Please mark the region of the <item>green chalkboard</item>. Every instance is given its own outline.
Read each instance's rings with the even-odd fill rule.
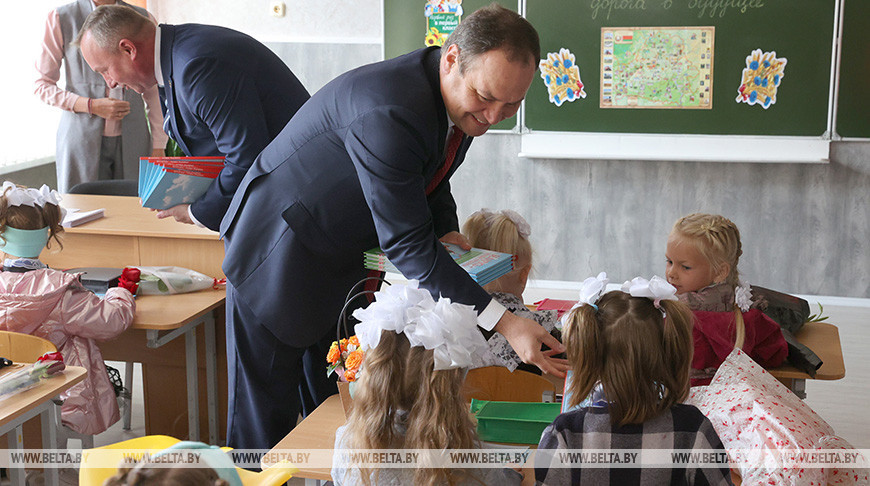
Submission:
[[[844,7],[843,34],[839,84],[836,133],[843,137],[858,138],[870,138],[870,79],[870,42],[867,37],[870,26],[870,3],[866,0],[846,0]]]
[[[385,58],[388,59],[425,47],[425,38],[427,31],[427,21],[424,11],[427,0],[384,0],[384,40]],[[493,0],[462,0],[463,19],[475,10],[493,3]],[[491,128],[509,130],[517,126],[517,117],[515,116],[491,127]],[[517,12],[517,0],[511,1],[500,0],[495,3]]]
[[[527,96],[525,125],[532,130],[592,132],[820,136],[826,132],[831,68],[831,56],[836,0],[528,0],[525,14],[541,35],[542,57],[565,48],[574,54],[587,97],[557,106],[549,101],[548,91],[543,79],[537,77]],[[603,67],[602,30],[621,27],[713,27],[715,34],[712,69],[712,107],[708,109],[655,108],[601,108]],[[776,52],[776,57],[787,59],[774,102],[765,110],[760,104],[736,103],[747,58],[756,49]],[[643,61],[667,63],[662,57],[641,56]],[[673,55],[673,47],[661,51]]]

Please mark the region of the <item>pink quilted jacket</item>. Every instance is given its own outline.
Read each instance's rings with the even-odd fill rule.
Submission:
[[[94,341],[115,338],[130,326],[134,318],[135,306],[132,294],[124,288],[110,289],[103,300],[82,286],[77,276],[51,269],[41,269],[22,273],[0,271],[0,329],[38,336],[53,342],[62,354],[67,365],[80,366],[89,370],[86,379],[60,396],[65,400],[61,410],[62,422],[75,431],[85,434],[98,434],[119,420],[119,409],[100,351]]]

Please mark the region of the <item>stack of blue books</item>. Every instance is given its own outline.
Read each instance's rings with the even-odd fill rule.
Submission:
[[[225,157],[140,157],[140,165],[138,191],[143,206],[155,209],[166,209],[181,204],[190,204],[203,195],[224,166]]]
[[[469,273],[472,278],[481,286],[485,285],[508,273],[513,270],[515,256],[510,254],[475,248],[464,250],[457,245],[444,243],[444,246],[458,265]],[[364,265],[366,269],[395,273],[401,273],[387,258],[383,251],[378,247],[364,252]]]

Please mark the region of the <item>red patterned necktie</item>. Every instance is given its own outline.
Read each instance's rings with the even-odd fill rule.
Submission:
[[[463,138],[464,133],[456,126],[454,126],[452,135],[448,143],[445,160],[443,164],[438,170],[425,189],[426,195],[429,195],[438,186],[449,171],[453,164],[456,155]]]

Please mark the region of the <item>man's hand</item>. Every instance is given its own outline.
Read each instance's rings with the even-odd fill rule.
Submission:
[[[514,350],[525,363],[537,365],[544,372],[562,378],[570,367],[565,359],[552,358],[554,354],[564,353],[565,348],[558,340],[547,332],[544,328],[534,321],[519,317],[510,312],[505,312],[493,330],[502,334],[508,341]],[[545,352],[541,350],[542,344],[547,345],[551,350]]]
[[[91,103],[91,110],[92,114],[99,116],[105,119],[117,120],[121,120],[130,113],[130,103],[126,101],[109,98],[94,98]]]
[[[472,248],[468,241],[466,237],[460,233],[456,231],[451,231],[440,238],[441,243],[447,243],[454,244],[459,246],[465,250],[469,250]]]
[[[180,204],[167,209],[158,211],[156,216],[160,219],[172,217],[179,222],[189,224],[194,224],[192,220],[190,219],[188,209],[190,205],[188,204]]]

